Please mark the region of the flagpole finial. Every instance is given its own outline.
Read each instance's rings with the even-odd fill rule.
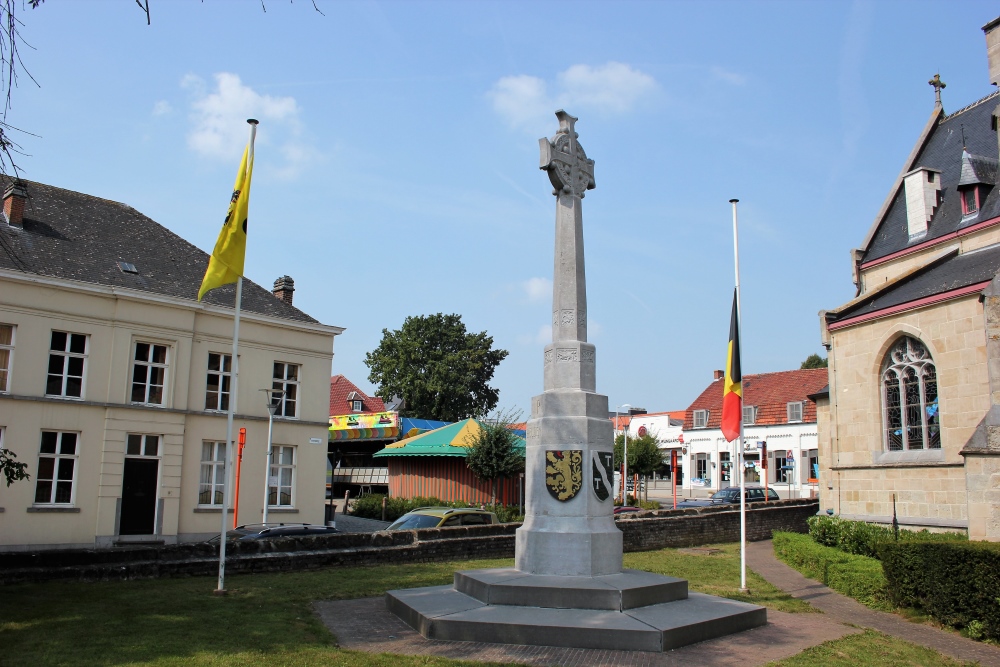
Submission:
[[[739,199],[734,198],[729,200],[730,203],[738,203],[739,201]]]
[[[247,121],[248,124],[257,125],[259,124],[259,120],[252,118],[248,118]]]

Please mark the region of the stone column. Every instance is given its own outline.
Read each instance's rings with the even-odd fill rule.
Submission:
[[[613,521],[613,425],[608,417],[608,397],[596,393],[596,346],[587,342],[587,309],[582,214],[582,200],[586,191],[595,187],[592,162],[577,141],[574,125],[577,119],[561,110],[556,113],[561,125],[552,140],[541,138],[541,169],[547,170],[556,198],[556,228],[552,318],[553,342],[544,348],[544,392],[532,400],[531,417],[527,425],[525,522],[516,535],[516,569],[529,574],[592,576],[619,573],[622,569],[622,535]]]

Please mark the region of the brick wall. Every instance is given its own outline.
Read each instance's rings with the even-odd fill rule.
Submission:
[[[257,573],[317,569],[335,566],[352,566],[514,557],[514,533],[520,523],[364,534],[339,534],[327,536],[233,543],[227,547],[227,573]],[[0,583],[55,580],[112,580],[182,576],[204,576],[217,574],[217,546],[202,543],[161,547],[0,553]],[[664,510],[625,517],[617,523],[624,535],[624,548],[627,552],[735,541],[739,540],[739,511],[728,506],[686,510]],[[751,504],[747,512],[747,536],[750,541],[769,539],[773,530],[806,532],[806,519],[818,511],[818,501],[805,499]]]

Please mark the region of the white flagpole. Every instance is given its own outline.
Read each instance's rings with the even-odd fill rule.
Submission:
[[[239,370],[238,347],[242,289],[242,275],[236,282],[236,291],[232,356],[232,387],[227,414],[227,425],[225,463],[225,472],[220,540],[218,580],[216,593],[222,595],[225,591],[225,570],[229,500],[233,480],[232,450],[233,420],[238,398],[238,382]],[[250,134],[247,168],[249,170],[252,164],[257,121],[249,118]]]
[[[737,445],[739,453],[740,496],[740,574],[741,582],[740,589],[746,592],[746,509],[745,486],[744,435],[742,412],[742,396],[741,398],[740,429]],[[741,375],[742,380],[742,322],[740,302],[740,285],[737,204],[739,200],[734,198],[730,200],[732,206],[735,268],[736,307],[737,311],[737,338],[740,357]]]

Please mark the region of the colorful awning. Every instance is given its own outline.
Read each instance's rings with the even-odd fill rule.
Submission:
[[[474,439],[482,429],[481,423],[474,419],[468,419],[456,423],[411,437],[389,445],[372,456],[379,457],[408,456],[444,456],[465,457]],[[526,446],[524,438],[517,437],[515,447],[523,452]]]
[[[381,412],[336,416],[330,418],[329,441],[356,440],[381,440],[397,438],[400,432],[398,412]]]

